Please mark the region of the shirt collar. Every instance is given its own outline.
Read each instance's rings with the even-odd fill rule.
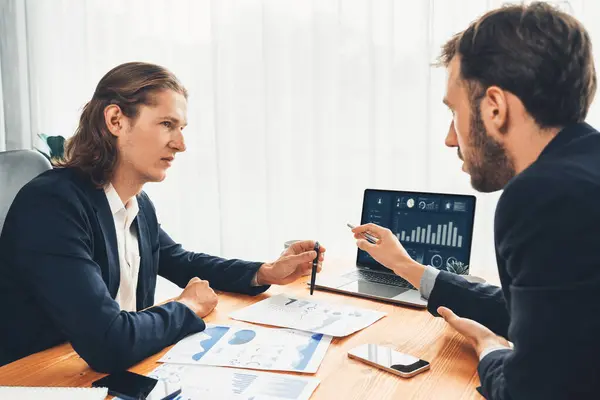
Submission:
[[[104,189],[109,205],[111,212],[113,216],[120,212],[124,210],[131,221],[136,217],[139,211],[139,208],[136,196],[132,197],[125,206],[122,201],[115,189],[110,182]]]

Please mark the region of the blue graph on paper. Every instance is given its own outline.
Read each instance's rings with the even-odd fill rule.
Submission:
[[[206,329],[201,333],[210,337],[200,341],[200,346],[202,351],[193,355],[192,358],[194,361],[198,361],[229,331],[229,327],[222,326],[212,327]]]
[[[315,372],[322,360],[331,340],[331,336],[291,330],[256,327],[209,325],[205,331],[189,336],[181,341],[165,354],[160,361],[169,363],[184,364],[199,364],[242,368],[301,372],[306,373]]]
[[[318,380],[311,378],[301,378],[297,376],[291,376],[253,371],[246,371],[234,370],[226,368],[199,366],[188,366],[177,364],[163,364],[148,375],[153,378],[158,380],[156,393],[153,392],[149,399],[154,400],[160,399],[179,388],[183,391],[173,400],[204,400],[208,399],[223,400],[257,400],[266,398],[276,400],[297,400],[306,399],[314,390],[318,384]]]
[[[299,362],[294,364],[294,368],[298,370],[304,370],[307,366],[317,348],[320,341],[322,340],[323,334],[315,334],[311,336],[307,345],[298,347],[297,350],[302,356]]]
[[[236,332],[232,338],[228,341],[228,344],[233,345],[240,345],[248,343],[252,341],[256,336],[256,332],[252,330],[241,330]]]

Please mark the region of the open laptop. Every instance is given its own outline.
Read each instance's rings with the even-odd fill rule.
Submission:
[[[365,189],[363,202],[361,224],[372,222],[390,229],[398,238],[412,258],[420,263],[463,275],[468,274],[470,258],[476,198],[468,195]],[[315,287],[358,296],[426,308],[427,302],[411,284],[377,262],[367,253],[358,249],[355,270],[336,277],[318,278]]]

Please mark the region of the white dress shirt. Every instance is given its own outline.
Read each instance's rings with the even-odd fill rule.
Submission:
[[[126,205],[124,204],[113,186],[110,184],[105,187],[105,193],[114,219],[119,258],[120,276],[120,285],[115,299],[123,311],[137,311],[136,300],[136,295],[140,262],[140,258],[136,227],[133,222],[138,213],[139,209],[136,197],[131,198]]]

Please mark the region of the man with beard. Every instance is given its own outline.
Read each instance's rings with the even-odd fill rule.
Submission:
[[[441,316],[473,345],[479,359],[480,392],[489,399],[578,399],[597,398],[600,391],[600,302],[597,297],[600,287],[600,253],[597,249],[600,231],[600,133],[584,122],[597,87],[589,35],[576,19],[544,3],[505,7],[488,13],[446,43],[441,56],[441,64],[448,68],[447,93],[444,102],[454,114],[446,140],[446,146],[455,147],[474,188],[480,192],[504,191],[498,203],[495,218],[495,246],[501,287],[470,283],[460,276],[419,264],[410,257],[391,231],[373,224],[367,224],[354,229],[357,245],[378,261],[412,283],[428,301],[428,309],[435,316]],[[375,244],[368,243],[362,236],[366,231],[379,238]]]

